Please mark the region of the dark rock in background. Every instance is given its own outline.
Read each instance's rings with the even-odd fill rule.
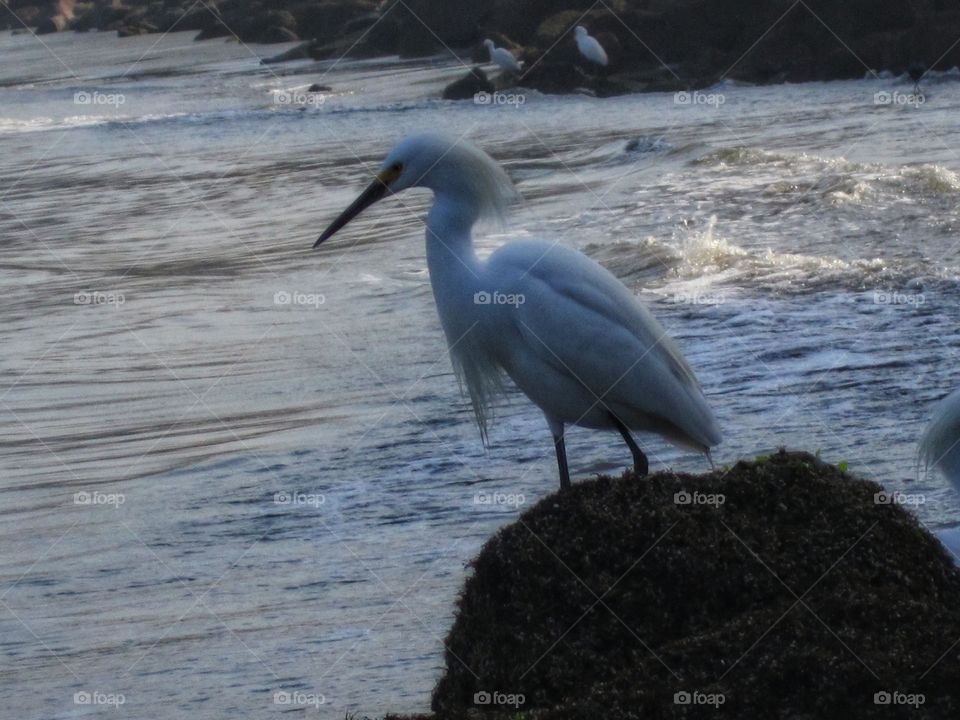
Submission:
[[[295,60],[307,59],[311,57],[312,43],[308,42],[304,42],[280,54],[260,59],[262,64],[272,64],[285,62]]]
[[[519,83],[549,93],[564,93],[573,92],[580,88],[586,88],[590,81],[586,74],[572,62],[556,62],[545,58],[530,64],[521,76]]]
[[[492,94],[495,90],[494,83],[490,81],[483,69],[479,67],[475,67],[462,78],[451,83],[443,90],[443,98],[452,100],[473,99],[480,93]]]

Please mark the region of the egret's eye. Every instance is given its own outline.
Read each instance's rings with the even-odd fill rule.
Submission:
[[[395,162],[388,167],[378,175],[379,180],[386,185],[389,185],[398,179],[402,172],[402,163],[398,162]]]

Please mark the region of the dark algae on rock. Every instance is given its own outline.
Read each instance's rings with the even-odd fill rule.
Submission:
[[[659,473],[644,479],[600,477],[544,499],[494,536],[473,563],[446,644],[446,670],[431,701],[437,717],[611,718],[960,718],[960,572],[941,545],[903,507],[888,502],[879,485],[850,475],[808,454],[783,452],[701,476]],[[523,698],[519,707],[480,702]]]

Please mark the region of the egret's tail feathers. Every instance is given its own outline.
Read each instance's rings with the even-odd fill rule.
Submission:
[[[930,421],[919,441],[917,458],[918,474],[921,466],[925,472],[934,466],[960,491],[960,391],[956,391],[943,400],[936,408]]]
[[[674,410],[671,414],[673,423],[680,437],[673,441],[678,444],[692,448],[705,453],[709,453],[710,448],[719,445],[722,440],[722,435],[715,417],[699,387],[687,387],[685,397],[675,399]]]
[[[678,447],[709,455],[710,449],[722,442],[722,434],[712,411],[701,391],[695,383],[674,386],[669,393],[669,403],[663,403],[657,411],[653,412],[636,407],[618,406],[610,406],[617,416],[623,418],[630,429],[657,433]]]
[[[953,439],[951,443],[945,446],[932,444],[921,447],[918,462],[918,476],[921,470],[925,473],[935,467],[960,491],[960,437]]]

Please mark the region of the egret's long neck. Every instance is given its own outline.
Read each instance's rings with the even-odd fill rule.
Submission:
[[[472,241],[472,228],[477,218],[477,211],[471,203],[462,201],[457,197],[438,191],[426,221],[426,250],[428,266],[435,291],[438,281],[444,284],[452,283],[474,286],[479,273],[479,262],[475,254]]]
[[[472,241],[472,227],[479,215],[474,204],[451,194],[441,191],[436,193],[435,200],[427,218],[426,229],[426,253],[432,288],[441,320],[448,337],[454,339],[465,330],[460,327],[460,320],[469,316],[465,308],[474,302],[473,296],[480,288],[481,265],[475,254]]]

